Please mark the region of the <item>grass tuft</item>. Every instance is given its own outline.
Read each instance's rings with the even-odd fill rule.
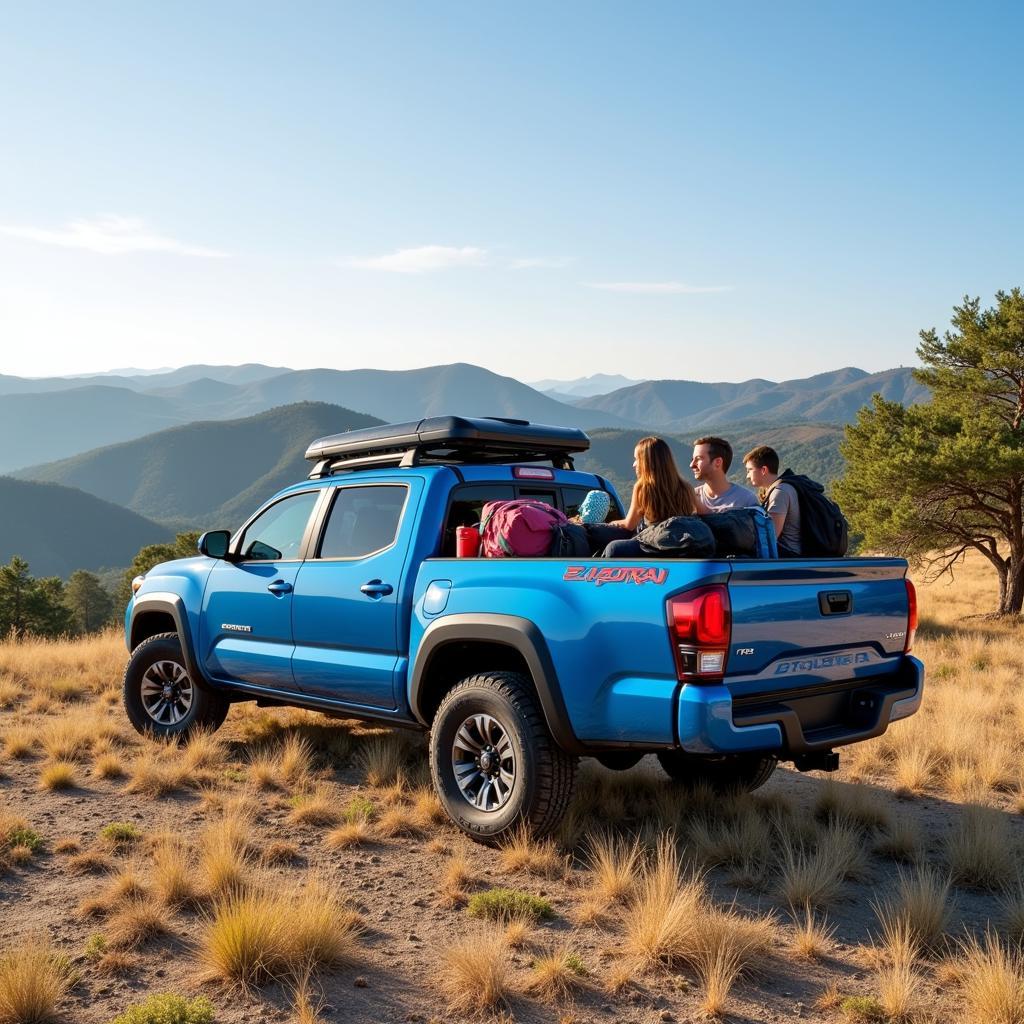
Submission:
[[[164,993],[150,996],[142,1003],[125,1011],[112,1020],[109,1024],[214,1024],[214,1008],[206,997],[197,997],[190,1000],[176,994]]]
[[[480,1012],[494,1009],[504,1002],[510,990],[509,966],[506,943],[502,932],[493,926],[483,925],[471,930],[443,952],[443,966],[440,982],[441,988],[452,1010],[459,1012]]]
[[[0,1020],[12,1024],[31,1024],[53,1020],[57,1015],[57,1009],[71,982],[69,964],[65,958],[55,955],[49,947],[40,940],[30,940],[0,954]]]
[[[534,921],[549,919],[554,917],[554,909],[548,900],[525,892],[501,887],[496,887],[475,894],[468,900],[467,911],[472,916],[506,923],[515,918],[524,918]]]

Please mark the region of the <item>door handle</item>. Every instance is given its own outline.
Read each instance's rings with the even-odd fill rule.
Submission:
[[[375,599],[379,599],[392,593],[393,588],[390,584],[377,580],[371,580],[360,587],[361,592]]]
[[[292,585],[289,583],[282,580],[277,580],[267,585],[267,590],[275,594],[286,594],[292,591]]]

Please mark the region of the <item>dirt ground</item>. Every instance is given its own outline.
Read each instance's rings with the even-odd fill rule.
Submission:
[[[129,728],[113,695],[118,679],[92,679],[87,692],[40,696],[39,679],[67,676],[68,657],[32,662],[9,653],[0,675],[9,681],[7,706],[0,701],[0,745],[19,731],[42,736],[50,723],[66,718],[102,723],[115,737],[74,751],[76,783],[66,790],[41,789],[40,775],[50,761],[39,738],[25,753],[0,757],[0,809],[24,819],[44,840],[38,852],[0,873],[0,951],[43,934],[73,961],[76,980],[59,1006],[62,1020],[101,1024],[155,991],[207,996],[224,1024],[293,1019],[293,984],[285,980],[246,990],[210,978],[201,940],[213,907],[208,899],[164,914],[168,931],[131,947],[119,968],[112,971],[86,952],[91,937],[104,932],[109,914],[83,909],[125,862],[136,863],[144,879],[151,867],[148,838],[168,830],[192,844],[234,798],[249,796],[252,823],[247,862],[281,884],[314,873],[328,881],[362,916],[364,928],[354,964],[316,971],[311,980],[322,1020],[361,1023],[498,1019],[528,1022],[639,1022],[704,1020],[704,982],[691,964],[669,963],[630,971],[624,904],[608,903],[601,913],[583,913],[593,883],[579,837],[598,826],[645,838],[670,827],[698,863],[702,852],[687,842],[687,822],[653,814],[659,791],[673,788],[652,757],[626,773],[613,773],[588,760],[581,765],[581,826],[562,847],[565,867],[539,874],[509,865],[500,852],[475,845],[446,824],[414,817],[415,786],[423,783],[422,754],[408,748],[407,784],[370,786],[361,750],[380,731],[291,711],[258,712],[250,705],[235,706],[220,734],[226,742],[216,761],[162,795],[129,791],[138,762],[155,755]],[[779,886],[778,851],[770,847],[742,869],[703,858],[716,906],[775,921],[771,949],[730,988],[723,1015],[728,1021],[880,1020],[876,909],[911,867],[878,853],[879,836],[898,822],[922,838],[916,861],[950,872],[948,837],[961,826],[965,801],[953,799],[938,774],[915,787],[898,786],[886,765],[900,755],[879,746],[877,767],[861,760],[839,774],[843,788],[856,788],[882,824],[859,831],[867,868],[845,882],[816,916],[833,930],[816,959],[796,952],[794,918]],[[486,1011],[454,1011],[443,996],[449,947],[479,926],[467,913],[464,897],[493,886],[505,886],[548,898],[556,913],[506,953],[513,968],[507,998]],[[1005,880],[953,884],[946,942],[921,953],[914,962],[912,1005],[902,1019],[941,1021],[980,1020],[963,995],[955,966],[958,936],[1003,930]],[[294,822],[295,795],[311,787],[339,808],[364,795],[383,813],[388,806],[409,810],[410,832],[387,836],[371,828],[366,843],[334,850],[326,842],[329,826]],[[836,788],[822,776],[781,768],[753,798],[755,813],[815,825]],[[317,751],[313,774],[301,783],[255,787],[251,758],[291,732],[308,735]],[[583,969],[566,996],[548,997],[531,990],[533,964],[544,951],[565,944],[577,953]],[[73,874],[74,857],[102,846],[99,831],[110,822],[134,823],[142,836],[130,849],[110,853],[107,871]],[[1024,838],[1015,782],[969,798],[993,807],[1016,858]],[[452,892],[444,868],[461,851],[469,864],[464,896]],[[119,759],[127,775],[104,779],[93,775],[99,751]],[[261,856],[281,842],[295,846],[289,862],[268,865]],[[931,637],[942,643],[941,592],[935,591]],[[1001,627],[1000,642],[1019,643],[1019,626]],[[111,637],[103,656],[112,663],[122,656]],[[945,664],[937,645],[932,662]]]

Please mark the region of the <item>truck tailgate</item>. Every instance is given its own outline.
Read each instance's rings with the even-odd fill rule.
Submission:
[[[908,597],[904,580],[907,567],[901,559],[806,560],[735,563],[728,583],[732,612],[732,641],[728,657],[725,682],[735,697],[771,690],[792,689],[834,680],[861,678],[891,672],[903,653],[908,623]]]

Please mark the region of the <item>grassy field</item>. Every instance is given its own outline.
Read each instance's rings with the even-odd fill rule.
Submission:
[[[131,731],[118,702],[125,652],[119,634],[66,643],[0,643],[0,1023],[56,1019],[87,1022],[402,1021],[685,1021],[717,1017],[739,1021],[962,1021],[978,1024],[1024,1022],[1024,884],[1018,871],[1024,828],[1024,695],[1018,687],[1024,665],[1021,625],[980,618],[993,602],[994,584],[980,564],[970,563],[953,583],[921,587],[922,624],[916,648],[928,671],[924,710],[876,740],[844,752],[842,771],[829,778],[780,770],[760,792],[723,799],[674,787],[648,762],[621,774],[584,761],[576,801],[553,841],[522,835],[499,852],[475,846],[448,825],[430,788],[422,739],[300,712],[235,705],[224,728],[180,748],[149,742]]]

